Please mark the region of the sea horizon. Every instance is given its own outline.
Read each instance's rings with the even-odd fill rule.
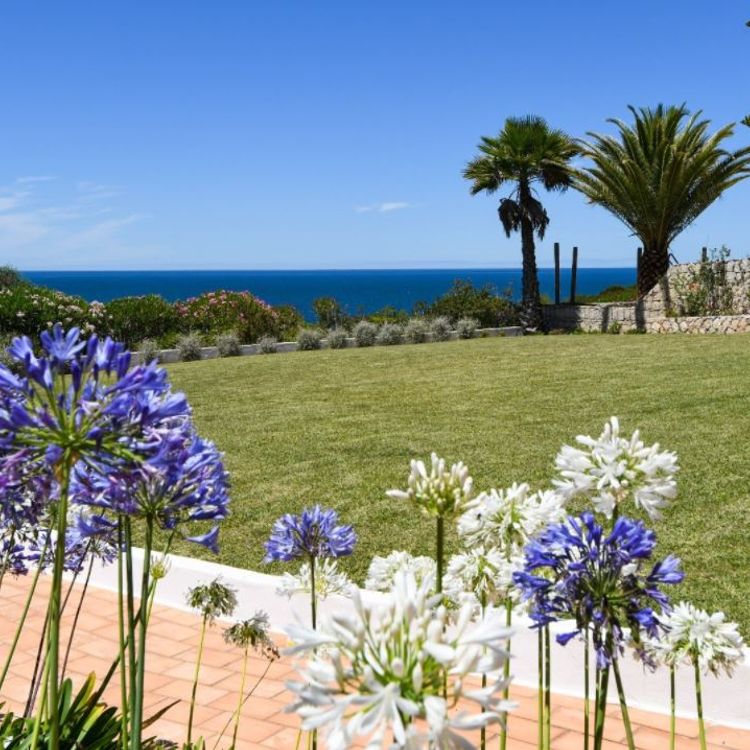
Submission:
[[[435,268],[305,269],[61,270],[20,271],[30,282],[94,301],[107,302],[118,297],[157,294],[170,301],[184,299],[214,290],[249,291],[273,305],[294,305],[308,320],[313,318],[312,300],[325,296],[335,297],[350,314],[367,314],[386,306],[410,311],[417,301],[430,302],[448,290],[455,280],[467,280],[478,286],[490,284],[500,292],[508,291],[515,300],[520,297],[521,269],[496,267]],[[594,294],[611,285],[630,285],[635,283],[636,271],[634,267],[580,267],[577,274],[577,294]],[[541,292],[550,298],[554,297],[554,268],[540,267],[538,271]],[[570,267],[560,270],[561,300],[569,299],[571,276]]]

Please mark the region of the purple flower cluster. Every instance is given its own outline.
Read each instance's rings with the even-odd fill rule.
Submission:
[[[266,553],[265,562],[280,561],[290,561],[302,558],[335,558],[348,556],[352,554],[357,538],[352,526],[338,523],[338,515],[336,511],[315,506],[311,508],[307,508],[299,515],[286,514],[275,522],[269,539],[265,545]]]
[[[196,436],[185,396],[171,392],[166,372],[154,362],[130,368],[131,356],[121,344],[94,336],[85,341],[77,328],[66,332],[58,325],[40,335],[41,348],[38,352],[28,337],[15,338],[8,350],[14,362],[12,369],[0,365],[0,544],[14,556],[41,557],[40,529],[48,529],[62,499],[67,510],[66,566],[80,564],[87,553],[110,559],[115,555],[114,537],[116,515],[149,516],[165,528],[173,529],[190,521],[219,521],[228,515],[228,481],[217,448]],[[205,535],[187,538],[215,548],[217,528]],[[36,549],[28,544],[29,530],[35,530]],[[22,570],[20,563],[5,569]]]
[[[551,525],[525,548],[525,569],[514,574],[514,581],[521,590],[523,598],[531,602],[531,616],[538,628],[556,620],[573,619],[577,625],[574,631],[556,636],[563,645],[584,630],[590,631],[600,667],[609,663],[624,649],[625,629],[629,629],[631,638],[637,647],[642,632],[657,638],[660,626],[655,609],[668,610],[669,599],[660,589],[660,585],[680,583],[683,578],[679,559],[670,556],[654,564],[650,563],[656,543],[656,535],[641,522],[624,517],[618,518],[608,535],[589,511],[578,517],[570,517],[563,523]]]

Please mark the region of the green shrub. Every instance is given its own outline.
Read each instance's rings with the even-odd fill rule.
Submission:
[[[279,327],[279,313],[268,304],[246,291],[239,292],[219,290],[206,293],[182,302],[177,302],[174,306],[178,322],[178,328],[183,331],[195,330],[204,334],[214,335],[235,330],[243,343],[252,343],[264,335],[277,335]]]
[[[148,363],[155,360],[159,361],[160,348],[157,342],[152,339],[145,339],[141,342],[138,350],[140,354],[142,363]]]
[[[0,289],[0,333],[12,333],[26,335],[36,339],[42,331],[51,328],[54,324],[59,322],[67,329],[75,326],[81,328],[85,334],[94,331],[106,333],[108,329],[106,309],[101,303],[88,303],[81,298],[67,295],[57,291],[25,284],[14,287]]]
[[[322,335],[320,331],[316,329],[306,328],[300,330],[297,338],[298,350],[305,351],[320,349],[322,344]]]
[[[378,332],[378,326],[371,322],[363,320],[356,324],[353,330],[356,346],[361,347],[373,346],[375,344]]]
[[[400,325],[392,323],[384,323],[380,328],[377,335],[376,342],[379,345],[384,346],[401,344],[403,340],[403,327]]]
[[[277,342],[276,338],[269,336],[262,336],[258,342],[259,352],[263,354],[272,354],[276,352],[276,346]]]
[[[368,315],[367,319],[376,324],[391,323],[395,323],[404,324],[408,322],[409,316],[407,312],[390,305],[388,305]]]
[[[325,329],[332,329],[348,325],[349,317],[340,304],[334,297],[327,296],[314,299],[312,305],[318,324]]]
[[[0,289],[13,288],[26,284],[19,271],[13,267],[8,265],[0,266]]]
[[[124,342],[128,347],[134,347],[146,338],[158,340],[178,330],[178,318],[174,306],[158,295],[147,295],[117,298],[105,304],[107,318],[107,333],[115,340]]]
[[[703,258],[697,265],[687,268],[684,273],[675,276],[673,282],[675,293],[675,309],[678,315],[694,316],[713,315],[725,315],[745,312],[744,308],[735,309],[733,285],[727,278],[727,264],[731,251],[724,247],[712,250],[709,256]],[[745,282],[743,277],[739,283]]]
[[[457,334],[460,339],[470,339],[476,336],[477,330],[479,327],[479,322],[474,318],[466,317],[458,320],[456,324],[456,328]]]
[[[481,327],[498,327],[516,325],[519,319],[517,306],[512,302],[509,290],[500,295],[492,284],[486,284],[481,287],[475,287],[471,282],[463,280],[456,280],[448,292],[438,298],[430,305],[426,307],[426,314],[435,317],[446,316],[452,323],[464,317],[471,317],[476,319]]]
[[[348,347],[348,332],[343,328],[332,328],[327,335],[327,344],[330,349],[340,349]]]
[[[198,332],[190,332],[179,337],[176,346],[180,361],[193,361],[200,360],[202,356],[201,347],[202,349],[202,341]]]
[[[434,341],[445,341],[451,339],[452,328],[450,320],[447,316],[438,316],[431,321],[430,326],[430,332]]]
[[[426,342],[429,332],[429,326],[426,320],[421,317],[415,317],[408,321],[408,322],[404,328],[404,338],[407,343],[415,344]]]
[[[220,335],[216,337],[216,346],[220,357],[224,357],[241,356],[241,346],[239,337],[235,332],[231,331]]]
[[[299,330],[304,324],[304,319],[297,309],[290,305],[282,305],[275,308],[277,315],[277,328],[273,335],[282,341],[295,341]]]

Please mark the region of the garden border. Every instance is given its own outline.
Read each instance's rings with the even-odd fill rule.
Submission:
[[[478,328],[474,338],[507,337],[523,336],[523,328],[519,326],[510,326],[495,328]],[[179,356],[179,349],[162,349],[156,353],[161,364],[169,364],[182,361]],[[276,342],[275,347],[276,354],[297,351],[299,347],[296,341]],[[247,356],[261,354],[260,344],[240,345],[240,356]],[[220,358],[217,346],[201,347],[201,360]],[[347,336],[346,347],[340,348],[364,348],[356,346],[356,338]],[[449,333],[447,340],[459,340],[458,331],[454,330]],[[440,343],[434,340],[433,334],[428,333],[425,343]],[[321,343],[321,348],[327,348],[327,338],[322,338]],[[135,362],[140,361],[140,352],[133,352]]]
[[[165,579],[158,583],[155,602],[180,610],[191,611],[184,601],[188,588],[220,577],[222,582],[236,588],[239,603],[235,616],[240,619],[249,618],[258,608],[268,612],[272,631],[281,632],[285,624],[295,621],[306,622],[309,616],[309,598],[301,594],[289,600],[276,594],[281,577],[184,556],[169,555],[170,569]],[[745,649],[745,661],[738,665],[733,678],[706,676],[703,693],[705,718],[710,722],[740,729],[750,729],[747,701],[750,694],[750,649]],[[668,713],[669,677],[665,669],[649,674],[641,663],[627,656],[620,664],[629,706],[662,714]],[[583,698],[581,667],[584,652],[579,638],[562,647],[553,641],[552,662],[552,692],[559,694]],[[517,618],[515,634],[511,646],[513,657],[511,667],[515,684],[533,688],[537,687],[537,635],[529,628],[530,620]],[[678,716],[695,719],[695,696],[692,668],[677,670]],[[97,562],[93,569],[90,585],[112,591],[117,591],[117,567]],[[352,607],[351,600],[340,596],[333,596],[319,604],[323,615]],[[134,547],[134,576],[140,577],[143,551]],[[375,602],[384,597],[382,593],[360,589],[364,602]],[[570,632],[572,624],[558,622],[551,625],[552,632]],[[617,703],[616,691],[610,690],[609,702]]]

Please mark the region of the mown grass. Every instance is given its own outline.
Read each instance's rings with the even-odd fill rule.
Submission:
[[[222,531],[221,561],[232,565],[273,571],[262,563],[263,543],[276,516],[316,502],[337,508],[345,520],[354,524],[362,540],[346,567],[361,580],[372,555],[399,548],[425,554],[432,549],[433,525],[406,505],[385,498],[385,489],[404,485],[410,457],[427,457],[432,449],[449,459],[466,461],[479,489],[524,480],[541,487],[551,479],[555,452],[578,433],[597,434],[608,416],[618,415],[625,430],[641,427],[644,439],[676,451],[680,457],[679,498],[657,526],[661,555],[671,551],[682,557],[688,576],[679,593],[701,606],[724,609],[750,633],[750,521],[750,391],[750,336],[683,337],[582,335],[477,340],[439,344],[283,354],[171,365],[173,382],[188,393],[200,430],[224,449],[233,484],[233,514]]]

